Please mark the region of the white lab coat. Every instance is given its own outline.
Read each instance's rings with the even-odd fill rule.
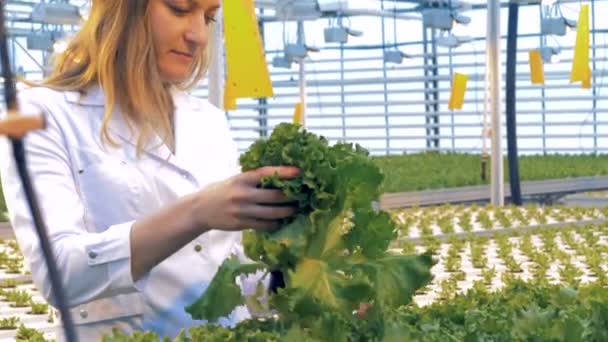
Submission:
[[[109,124],[111,135],[123,145],[119,148],[102,148],[99,136],[104,110],[104,94],[97,86],[83,96],[77,92],[61,92],[38,87],[21,91],[19,95],[20,110],[27,115],[45,113],[47,129],[29,133],[24,140],[30,175],[34,185],[81,341],[97,341],[114,327],[130,332],[134,330],[154,330],[161,336],[174,337],[180,329],[204,323],[193,320],[183,309],[201,295],[224,259],[234,252],[242,258],[241,233],[213,231],[203,234],[151,270],[144,278],[134,283],[130,271],[130,229],[134,222],[185,195],[197,191],[209,183],[225,179],[239,171],[237,149],[223,112],[206,101],[179,91],[174,91],[176,148],[175,156],[158,138],[149,144],[141,160],[137,160],[135,154],[136,136],[132,136],[118,109]],[[32,272],[34,283],[46,299],[53,304],[49,279],[44,260],[13,160],[11,146],[3,136],[0,140],[0,174],[9,216],[21,249]],[[229,325],[250,316],[246,308],[241,307],[220,323]],[[241,284],[246,294],[252,292],[252,283],[246,281]],[[58,329],[58,339],[63,340],[62,330]]]

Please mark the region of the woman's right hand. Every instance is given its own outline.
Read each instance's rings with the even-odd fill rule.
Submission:
[[[279,228],[279,220],[292,216],[296,210],[295,206],[284,205],[290,202],[281,190],[257,188],[262,178],[276,174],[283,179],[295,178],[300,173],[296,167],[264,167],[239,174],[224,181],[211,184],[195,194],[196,207],[195,218],[196,224],[206,230],[212,229],[230,231],[237,231],[246,229],[265,230],[274,230]]]

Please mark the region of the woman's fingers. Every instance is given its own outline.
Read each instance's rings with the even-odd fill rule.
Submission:
[[[280,224],[278,221],[254,219],[252,218],[247,218],[243,219],[243,226],[254,230],[271,232],[276,230],[280,228]]]
[[[272,166],[268,166],[253,170],[243,173],[243,180],[248,184],[252,185],[256,185],[260,183],[262,178],[275,175],[282,179],[288,179],[293,178],[298,176],[300,171],[298,168],[289,166],[280,166],[276,167]]]
[[[284,194],[282,190],[276,189],[267,189],[251,188],[250,192],[249,197],[250,202],[261,204],[283,204],[293,202],[293,200],[291,200]]]
[[[296,213],[296,208],[292,206],[267,206],[255,204],[246,204],[241,208],[242,218],[250,218],[266,220],[278,220],[290,217]]]

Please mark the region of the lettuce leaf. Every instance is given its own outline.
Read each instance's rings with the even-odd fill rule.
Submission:
[[[285,277],[286,287],[270,295],[270,306],[284,321],[295,322],[305,330],[321,325],[333,325],[349,321],[353,312],[362,302],[373,303],[375,314],[381,315],[383,310],[396,308],[409,303],[416,290],[426,285],[431,279],[430,269],[434,263],[429,255],[392,255],[387,252],[390,242],[395,239],[397,230],[388,213],[373,208],[379,197],[384,176],[369,156],[369,152],[358,145],[340,143],[330,146],[326,139],[308,132],[298,125],[285,123],[277,126],[269,138],[256,141],[240,159],[243,172],[266,166],[295,166],[302,171],[295,179],[281,180],[276,175],[262,179],[260,187],[281,189],[297,206],[297,215],[284,221],[282,229],[273,233],[244,231],[243,242],[245,254],[257,264],[245,268],[232,258],[221,266],[211,285],[198,301],[186,310],[195,318],[213,321],[245,302],[233,281],[239,273],[261,268],[274,271],[280,270]],[[344,317],[340,320],[321,322],[319,317]]]

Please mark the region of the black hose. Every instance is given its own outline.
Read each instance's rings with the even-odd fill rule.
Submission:
[[[72,342],[77,342],[77,339],[73,322],[66,299],[51,247],[35,193],[27,169],[24,146],[22,138],[17,138],[11,137],[13,152],[19,176],[20,176],[29,208],[31,212],[36,230],[47,266],[52,288],[52,294],[58,307],[63,325],[67,341]],[[0,8],[0,56],[2,67],[2,74],[4,78],[4,93],[7,107],[7,111],[17,111],[17,102],[16,87],[12,75],[8,52],[7,33],[5,25],[4,8]]]
[[[508,153],[509,175],[512,203],[516,205],[522,205],[520,185],[516,125],[516,64],[518,13],[519,5],[517,0],[513,0],[509,1],[507,47],[506,74],[506,122]]]

